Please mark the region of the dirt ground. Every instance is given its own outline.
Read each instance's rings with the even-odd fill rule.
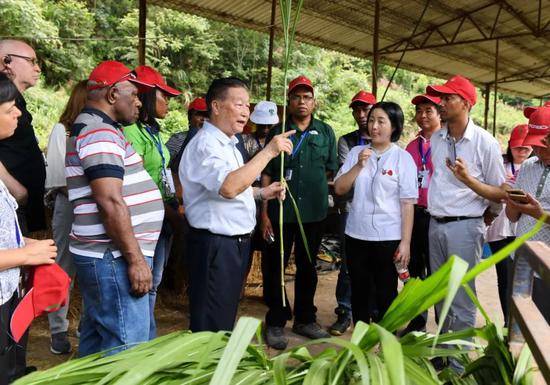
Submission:
[[[28,365],[35,365],[40,371],[61,363],[73,357],[77,349],[78,340],[76,336],[76,327],[79,314],[79,306],[80,298],[76,289],[71,299],[69,338],[73,346],[72,354],[58,356],[51,353],[49,349],[49,333],[47,317],[41,317],[32,323],[28,348]],[[187,328],[188,324],[187,308],[184,294],[175,295],[169,292],[161,292],[157,306],[156,316],[159,334],[160,335]],[[318,309],[318,322],[323,327],[329,327],[335,319],[334,309],[336,305],[335,294],[338,271],[333,271],[328,273],[320,275],[316,296],[316,305]],[[492,268],[476,279],[479,300],[491,318],[502,325],[502,314],[498,297],[495,268]],[[250,316],[263,319],[266,309],[262,301],[261,278],[258,273],[257,260],[255,260],[239,310],[239,316]],[[290,340],[289,347],[304,343],[306,339],[291,332],[292,323],[288,323],[286,332]],[[435,332],[436,328],[433,311],[429,311],[428,331]],[[293,286],[292,276],[288,276],[287,289],[292,304],[293,298]],[[478,311],[477,323],[479,326],[483,325],[483,321]],[[350,339],[351,330],[342,337]],[[269,354],[277,354],[276,350],[270,350]]]

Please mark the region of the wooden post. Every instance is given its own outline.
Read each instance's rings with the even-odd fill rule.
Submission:
[[[277,0],[272,0],[271,15],[271,19],[269,41],[268,63],[267,74],[266,99],[267,100],[271,100],[272,82],[272,77],[273,55],[273,50],[275,30],[275,20],[276,6]]]
[[[484,129],[487,130],[488,128],[488,116],[489,112],[490,92],[490,85],[491,84],[487,83],[485,84],[484,97]]]
[[[497,113],[497,102],[498,80],[498,76],[499,54],[499,39],[496,39],[495,58],[495,71],[494,90],[493,111],[493,136],[497,135],[496,134],[496,129],[497,121],[496,123]]]
[[[379,39],[380,17],[380,0],[375,0],[374,24],[373,41],[373,50],[372,73],[372,84],[371,91],[376,98],[377,94],[378,66],[379,60]]]
[[[146,49],[146,26],[147,4],[147,0],[139,0],[139,18],[138,41],[138,65],[145,65]]]

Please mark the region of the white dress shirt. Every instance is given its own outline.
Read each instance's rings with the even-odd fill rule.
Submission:
[[[66,130],[64,125],[60,123],[56,123],[53,128],[48,141],[46,158],[47,162],[45,187],[48,189],[66,186],[65,165],[66,142],[67,140]]]
[[[360,172],[354,182],[354,194],[350,206],[349,215],[346,223],[345,234],[354,238],[367,241],[401,240],[401,200],[406,200],[414,204],[418,196],[417,168],[411,155],[393,143],[388,150],[378,156],[374,153],[368,160],[366,165]],[[359,153],[369,145],[361,145],[351,149],[343,165],[336,176],[335,180],[347,172],[357,163]]]
[[[205,122],[202,128],[189,143],[183,153],[179,168],[180,181],[183,187],[183,199],[187,219],[193,228],[204,229],[216,234],[231,236],[251,233],[256,223],[256,207],[253,196],[253,188],[249,187],[233,199],[227,199],[221,196],[219,191],[228,174],[244,165],[243,158],[236,146],[238,140],[235,136],[229,137],[210,122]]]
[[[456,178],[446,165],[446,159],[450,157],[450,149],[451,143],[448,139],[448,131],[446,126],[433,134],[431,139],[432,157],[434,172],[428,191],[428,209],[431,215],[436,217],[457,216],[477,217],[482,216],[490,201],[481,197]],[[470,118],[463,136],[456,144],[456,156],[461,158],[466,164],[470,175],[484,183],[495,186],[501,186],[505,181],[505,172],[499,143],[492,135],[477,125],[476,126]]]

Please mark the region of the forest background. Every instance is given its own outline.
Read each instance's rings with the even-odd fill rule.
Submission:
[[[96,64],[107,59],[120,60],[132,68],[137,65],[138,21],[137,0],[0,0],[0,37],[26,37],[36,50],[43,71],[39,84],[25,93],[40,146],[44,149],[51,129],[58,119],[64,107],[72,86],[81,79],[85,79]],[[195,97],[204,95],[212,78],[223,76],[237,76],[249,82],[252,103],[265,99],[269,34],[244,29],[164,8],[149,5],[147,21],[147,42],[146,63],[158,69],[174,86],[183,91],[182,95],[170,101],[171,112],[162,123],[164,139],[174,132],[187,130],[186,105]],[[289,79],[302,74],[307,76],[314,82],[318,107],[315,115],[330,124],[339,136],[356,128],[348,106],[353,95],[360,89],[370,90],[372,62],[305,44],[297,44],[290,66]],[[385,100],[399,103],[404,110],[406,123],[405,134],[401,141],[405,143],[415,135],[414,109],[410,102],[413,96],[424,92],[426,85],[443,82],[444,80],[400,69],[387,93]],[[528,100],[498,93],[497,136],[504,148],[508,134],[514,125],[527,122],[522,113],[523,105],[538,104],[539,100]],[[282,39],[275,38],[272,99],[280,105],[283,99],[283,72]],[[382,65],[380,69],[379,99],[383,93],[394,70],[392,66]],[[472,112],[473,119],[478,125],[483,125],[484,103],[478,89],[478,102]],[[492,112],[487,126],[492,130]]]

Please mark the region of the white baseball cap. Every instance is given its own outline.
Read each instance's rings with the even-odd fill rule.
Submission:
[[[275,103],[270,101],[260,101],[255,107],[250,117],[251,121],[256,124],[266,125],[270,125],[279,123],[279,119],[277,113],[277,107]]]

